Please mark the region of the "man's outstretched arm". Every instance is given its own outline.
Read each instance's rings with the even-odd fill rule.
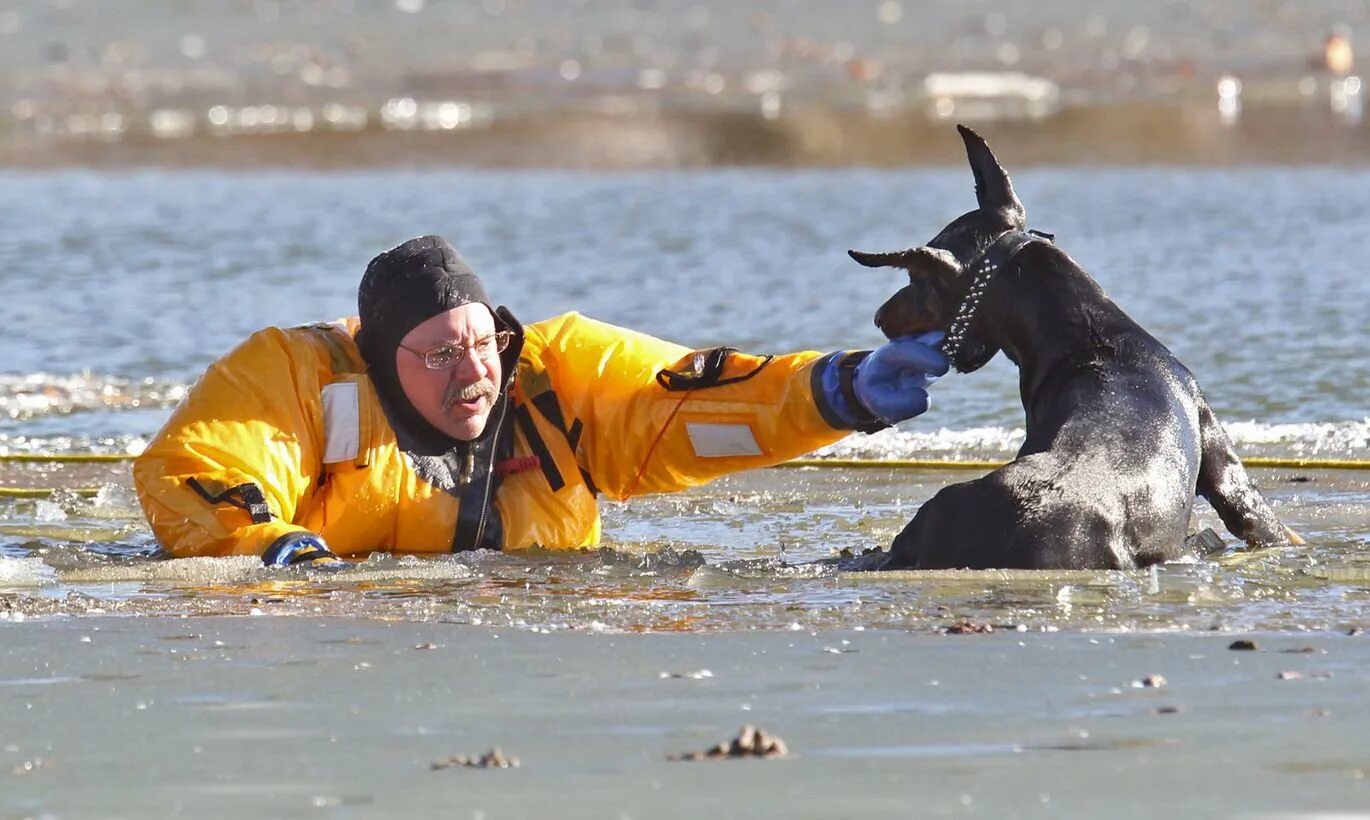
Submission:
[[[894,394],[871,386],[886,380],[894,392],[907,387],[907,418],[927,408],[926,377],[919,385],[907,378],[914,366],[901,355],[869,356],[864,351],[827,354],[803,352],[764,357],[720,348],[693,351],[672,343],[570,314],[530,327],[545,338],[545,366],[568,424],[579,421],[584,432],[578,440],[577,457],[600,491],[615,498],[685,489],[731,473],[784,462],[836,441],[858,429],[880,429],[900,419],[877,415],[866,403],[876,394]],[[886,414],[901,414],[891,403],[875,403]],[[861,372],[872,359],[876,367]]]

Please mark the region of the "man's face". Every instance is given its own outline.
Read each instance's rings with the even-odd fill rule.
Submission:
[[[476,439],[484,430],[502,382],[502,365],[494,344],[495,324],[490,310],[482,304],[470,303],[429,318],[407,333],[396,352],[396,368],[402,390],[417,411],[433,426],[454,439],[468,441]],[[428,365],[444,363],[448,365],[435,370]]]

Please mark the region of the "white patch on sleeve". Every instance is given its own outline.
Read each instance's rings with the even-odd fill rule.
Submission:
[[[322,387],[325,428],[325,449],[323,460],[325,464],[353,461],[358,457],[360,431],[358,386],[356,382],[338,382]]]
[[[696,457],[754,456],[763,454],[749,424],[731,424],[686,422],[686,429]]]

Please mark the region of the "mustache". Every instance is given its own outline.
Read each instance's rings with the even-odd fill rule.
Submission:
[[[448,410],[455,404],[459,402],[470,402],[482,397],[488,398],[493,402],[498,395],[498,391],[492,380],[483,379],[482,380],[462,386],[455,384],[449,386],[444,396],[443,409]]]

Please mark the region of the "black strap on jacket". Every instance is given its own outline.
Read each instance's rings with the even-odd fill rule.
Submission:
[[[532,454],[538,459],[540,467],[553,492],[561,490],[565,485],[565,481],[536,425],[528,407],[521,404],[514,409],[516,422],[523,430]]]
[[[192,477],[187,480],[187,484],[210,505],[227,504],[249,512],[252,524],[267,523],[273,518],[259,485],[249,482],[231,487],[217,494],[210,493],[197,478]]]
[[[536,425],[528,406],[520,405],[514,408],[516,422],[523,431],[533,455],[537,457],[540,468],[554,493],[567,486],[565,480]],[[585,426],[580,419],[574,419],[569,426],[565,422],[565,418],[554,390],[548,389],[532,397],[529,403],[536,409],[563,435],[574,457]],[[593,496],[599,496],[599,491],[588,471],[578,466],[582,480]]]
[[[690,369],[685,371],[675,371],[664,368],[656,373],[656,380],[667,391],[675,392],[720,386],[745,381],[757,375],[774,359],[773,355],[766,355],[760,364],[747,373],[728,378],[722,378],[724,366],[729,356],[739,351],[735,348],[727,347],[720,347],[705,351],[698,351],[693,354]]]

